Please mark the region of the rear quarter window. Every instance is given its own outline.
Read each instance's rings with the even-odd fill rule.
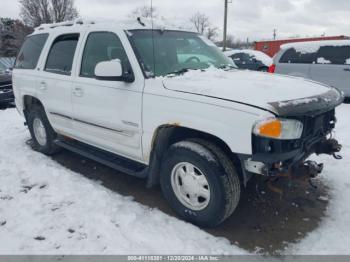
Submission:
[[[35,69],[37,65],[40,55],[49,35],[47,34],[37,34],[39,35],[34,35],[27,37],[17,57],[15,64],[15,68],[18,69]]]
[[[316,59],[317,64],[334,64],[339,65],[350,64],[350,46],[324,46],[319,49],[319,50],[317,54],[317,61]]]
[[[290,48],[285,51],[281,57],[279,62],[281,63],[300,64],[310,64],[315,63],[316,57],[316,53],[311,53],[296,51],[296,49],[294,48]]]

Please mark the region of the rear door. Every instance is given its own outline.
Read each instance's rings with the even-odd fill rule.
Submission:
[[[321,82],[326,84],[337,88],[345,93],[348,98],[350,95],[350,45],[348,46],[324,46],[319,49],[317,56],[316,63],[311,66],[311,78],[316,81]]]
[[[48,44],[49,34],[46,33],[42,34],[37,34],[28,36],[23,44],[19,53],[17,57],[12,76],[13,86],[14,92],[16,99],[16,104],[18,109],[22,112],[23,108],[22,101],[21,97],[25,94],[27,95],[36,96],[36,89],[39,77],[41,72],[40,69],[40,57],[43,57],[43,51]]]
[[[41,69],[38,77],[37,96],[43,102],[46,112],[51,124],[56,131],[67,135],[71,135],[73,130],[72,119],[73,113],[71,101],[72,77],[72,72],[77,48],[80,37],[80,33],[71,32],[73,33],[60,34],[52,36],[51,43],[46,55],[45,59],[42,63],[42,69]]]
[[[72,91],[72,101],[74,113],[74,128],[78,139],[84,142],[108,151],[142,162],[142,150],[141,146],[142,126],[142,95],[144,84],[144,78],[126,35],[123,31],[118,32],[102,31],[92,30],[85,35],[84,48],[81,50],[79,66],[81,67],[77,69],[74,84]],[[111,81],[95,79],[95,66],[100,62],[107,61],[120,58],[124,69],[133,74],[135,78],[134,82],[130,83],[115,80]]]
[[[285,50],[278,60],[276,64],[276,68],[275,73],[289,75],[299,77],[310,78],[310,68],[315,59],[315,53],[307,53],[297,52],[294,47],[289,49]]]

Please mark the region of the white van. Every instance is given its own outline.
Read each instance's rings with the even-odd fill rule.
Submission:
[[[322,170],[322,165],[306,160],[310,154],[332,154],[339,151],[341,147],[336,140],[327,138],[335,126],[335,107],[342,103],[344,97],[336,89],[300,79],[263,73],[235,70],[232,62],[210,41],[197,33],[159,27],[140,21],[108,23],[96,23],[79,20],[74,22],[39,26],[32,35],[28,36],[18,56],[13,74],[13,83],[17,109],[25,118],[36,150],[48,155],[56,153],[63,147],[107,165],[118,170],[147,180],[148,187],[160,183],[164,196],[179,215],[190,222],[203,226],[216,226],[232,214],[239,202],[241,191],[252,175],[263,176],[267,179],[273,179],[285,173],[315,176]]]
[[[278,54],[274,57],[275,73],[284,74],[295,76],[303,77],[335,87],[344,92],[347,100],[350,99],[350,40],[336,40],[332,41],[324,41],[308,42],[294,43],[283,45]]]

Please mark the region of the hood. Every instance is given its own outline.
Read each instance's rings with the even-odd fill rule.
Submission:
[[[180,76],[167,77],[163,79],[163,84],[166,89],[176,91],[200,95],[244,104],[267,110],[280,115],[298,115],[303,114],[307,111],[314,111],[315,107],[320,111],[320,106],[323,111],[342,103],[342,97],[341,93],[333,88],[308,80],[302,78],[242,70],[237,70],[227,71],[211,68],[203,71],[199,70],[192,70]],[[325,102],[321,107],[320,104],[321,100]],[[297,106],[300,110],[294,110]]]

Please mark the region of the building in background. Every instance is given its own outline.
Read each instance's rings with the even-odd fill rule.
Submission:
[[[341,35],[343,36],[318,37],[310,38],[285,39],[283,40],[260,41],[255,42],[255,46],[254,49],[263,52],[271,57],[272,57],[280,50],[280,46],[284,44],[290,43],[301,42],[317,41],[330,40],[341,40],[350,39],[350,37]]]

